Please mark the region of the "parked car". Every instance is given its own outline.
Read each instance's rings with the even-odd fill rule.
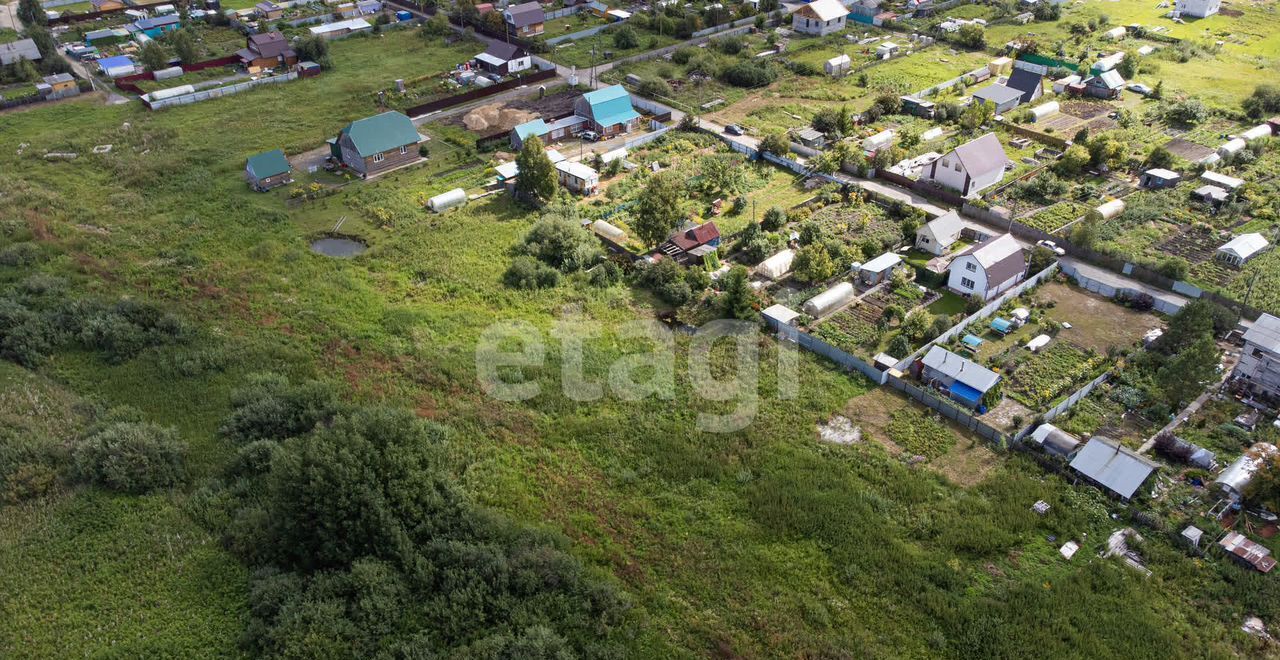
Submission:
[[[730,124],[725,127],[724,132],[730,135],[737,136],[741,136],[745,134],[744,129],[740,125],[734,124]]]
[[[1151,96],[1155,90],[1145,84],[1135,83],[1127,86],[1128,90],[1139,94],[1143,96]]]
[[[593,131],[585,131],[580,134],[580,138],[584,141],[593,142],[598,141],[601,137],[599,134]]]
[[[1059,256],[1064,256],[1066,253],[1065,249],[1057,246],[1055,242],[1047,240],[1041,240],[1036,243],[1037,246],[1046,248],[1053,252]]]

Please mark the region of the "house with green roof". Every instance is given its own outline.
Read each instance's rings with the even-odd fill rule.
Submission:
[[[245,170],[246,178],[252,188],[260,192],[264,192],[272,188],[287,184],[292,182],[291,167],[283,151],[278,149],[253,155],[248,159]]]
[[[632,106],[630,95],[622,85],[615,85],[601,89],[587,92],[575,102],[574,111],[575,115],[585,118],[591,130],[605,137],[610,137],[628,132],[636,127],[640,119],[640,115]]]
[[[411,120],[402,113],[391,111],[354,121],[342,129],[337,137],[329,140],[331,157],[367,178],[420,160],[419,144],[428,140],[425,136],[420,135]]]

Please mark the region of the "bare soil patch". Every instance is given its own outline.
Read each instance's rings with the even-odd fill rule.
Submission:
[[[1214,149],[1180,138],[1174,138],[1163,146],[1173,154],[1186,160],[1194,162],[1204,158],[1213,153]]]
[[[1062,330],[1058,336],[1062,340],[1067,340],[1081,347],[1105,354],[1109,348],[1130,346],[1139,340],[1150,329],[1164,326],[1163,322],[1152,314],[1129,309],[1069,285],[1055,282],[1042,286],[1038,293],[1042,299],[1055,301],[1055,306],[1048,315],[1056,321],[1070,323],[1072,328]]]

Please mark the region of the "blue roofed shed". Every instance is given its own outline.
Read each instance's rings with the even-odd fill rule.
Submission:
[[[991,322],[990,327],[994,330],[1002,334],[1006,334],[1011,331],[1014,327],[1012,322],[1003,318],[996,318]]]
[[[982,345],[985,342],[980,338],[972,334],[966,334],[961,341],[966,345],[972,348],[976,348]]]
[[[539,118],[517,125],[512,129],[511,140],[512,147],[516,149],[522,148],[524,140],[528,139],[529,136],[535,135],[541,138],[549,133],[549,127],[543,119]]]
[[[180,18],[176,15],[171,14],[158,17],[141,19],[135,22],[134,25],[138,30],[152,38],[157,38],[166,33],[177,30],[181,27]]]
[[[972,408],[980,408],[981,404],[982,392],[957,380],[950,385],[949,392],[952,398]]]

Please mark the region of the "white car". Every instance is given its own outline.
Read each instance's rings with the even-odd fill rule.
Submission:
[[[1057,246],[1055,242],[1047,240],[1041,240],[1036,243],[1037,246],[1046,248],[1053,252],[1059,256],[1064,256],[1066,253],[1065,249]]]

